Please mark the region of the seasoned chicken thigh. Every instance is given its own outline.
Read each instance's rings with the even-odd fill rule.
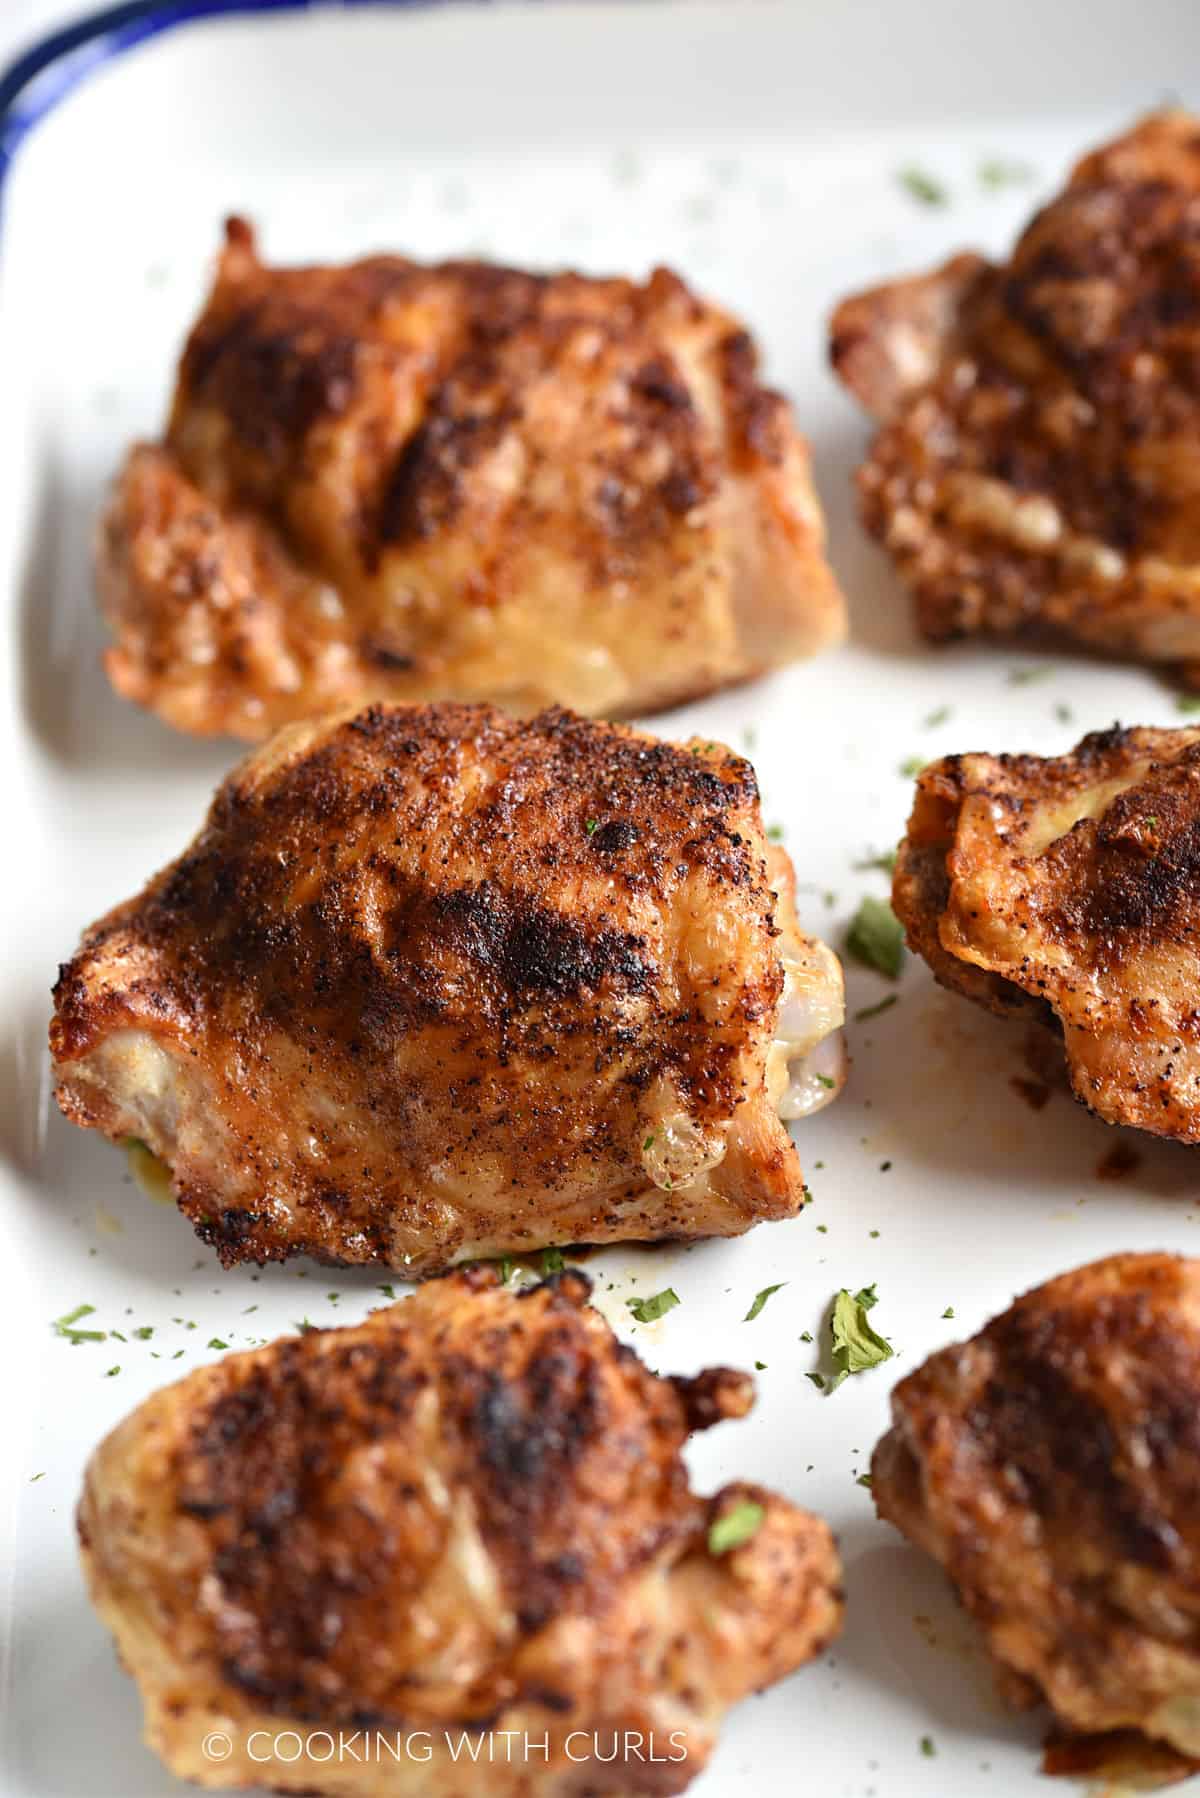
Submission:
[[[466,1259],[579,1241],[729,1235],[800,1209],[806,1189],[784,1121],[829,1100],[842,1080],[842,976],[835,956],[798,929],[788,857],[766,843],[750,764],[713,742],[678,746],[555,711],[521,722],[486,707],[381,708],[288,729],[227,778],[194,845],[139,895],[98,922],[59,977],[51,1039],[60,1106],[75,1123],[143,1142],[172,1169],[178,1204],[226,1264],[306,1254],[427,1274]]]
[[[892,1428],[874,1451],[871,1488],[880,1514],[941,1563],[983,1633],[1008,1697],[1021,1706],[1045,1700],[1067,1731],[1082,1734],[1134,1731],[1189,1758],[1200,1753],[1200,1262],[1161,1254],[1124,1254],[1094,1263],[1030,1291],[972,1340],[937,1353],[895,1388]],[[1171,1755],[1142,1750],[1119,1734],[1097,1745],[1104,1759],[1172,1771]],[[1075,1756],[1054,1755],[1067,1768]]]
[[[823,555],[823,522],[810,480],[808,453],[783,398],[758,384],[756,351],[744,328],[660,269],[647,282],[527,273],[464,261],[426,267],[384,255],[344,267],[272,268],[259,261],[250,227],[231,220],[212,295],[187,344],[165,441],[135,447],[118,478],[98,536],[101,602],[115,639],[105,661],[115,688],[182,730],[262,739],[281,724],[365,700],[486,699],[521,711],[556,702],[606,716],[661,708],[811,653],[843,634],[843,602]]]
[[[1085,737],[1073,752],[1060,757],[952,755],[924,769],[895,872],[893,901],[912,946],[925,957],[939,981],[1002,1014],[1024,1011],[1060,1035],[1074,1094],[1102,1119],[1194,1143],[1200,1136],[1200,729],[1114,729]]]
[[[722,1368],[686,1380],[653,1376],[586,1303],[589,1283],[574,1271],[514,1296],[488,1268],[438,1281],[356,1327],[306,1333],[205,1367],[151,1397],[107,1438],[90,1461],[78,1521],[92,1596],[144,1698],[146,1741],[178,1776],[208,1787],[260,1786],[372,1798],[498,1798],[679,1793],[708,1761],[724,1709],[818,1655],[841,1626],[838,1558],[825,1524],[758,1486],[735,1482],[705,1501],[691,1492],[681,1451],[688,1433],[750,1409],[752,1379]],[[356,1741],[358,1754],[330,1755],[329,1738]],[[222,1760],[204,1751],[214,1731],[229,1745]]]
[[[1125,136],[1082,159],[1062,194],[1035,216],[1006,265],[962,254],[930,274],[899,280],[842,302],[832,320],[832,356],[837,372],[882,426],[859,477],[864,522],[887,548],[915,598],[919,625],[929,639],[1031,633],[1071,638],[1112,655],[1174,666],[1193,685],[1200,675],[1200,120],[1180,111],[1151,116]]]

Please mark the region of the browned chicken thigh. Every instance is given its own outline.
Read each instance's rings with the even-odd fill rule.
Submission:
[[[259,260],[250,228],[232,220],[213,293],[186,346],[165,441],[135,447],[117,481],[99,533],[101,602],[115,639],[106,663],[115,688],[182,730],[261,739],[283,723],[365,700],[484,699],[523,711],[554,702],[609,716],[661,708],[811,653],[842,635],[844,605],[823,554],[823,522],[810,480],[808,453],[783,399],[759,385],[756,352],[744,328],[661,269],[648,282],[532,274],[467,261],[425,266],[385,255],[347,266],[274,269]]]
[[[306,1254],[427,1274],[457,1261],[572,1242],[735,1234],[799,1210],[806,1191],[786,1123],[832,1098],[843,1077],[841,969],[831,951],[799,931],[787,854],[766,842],[751,765],[714,742],[677,745],[555,711],[520,722],[487,707],[376,708],[286,730],[226,779],[194,844],[137,897],[100,920],[59,975],[51,1040],[60,1106],[74,1122],[145,1143],[171,1170],[179,1206],[227,1263]]]
[[[1060,196],[1036,215],[1005,265],[962,254],[931,273],[895,281],[842,302],[832,320],[832,358],[839,375],[882,425],[859,477],[864,522],[887,548],[915,598],[919,625],[930,639],[1025,633],[1071,638],[1112,655],[1172,666],[1193,685],[1200,680],[1200,120],[1180,111],[1150,116],[1124,137],[1083,158]]]
[[[829,1530],[817,1519],[754,1484],[729,1484],[707,1501],[691,1492],[681,1451],[689,1432],[747,1412],[754,1396],[750,1376],[714,1368],[692,1379],[656,1378],[587,1305],[588,1282],[574,1271],[515,1295],[487,1268],[438,1281],[355,1327],[309,1333],[205,1367],[149,1398],[103,1442],[88,1467],[78,1523],[91,1594],[143,1696],[146,1740],[176,1774],[202,1785],[413,1798],[581,1798],[682,1792],[709,1759],[724,1710],[818,1655],[841,1626],[840,1568]],[[223,1759],[204,1749],[214,1732],[228,1745]],[[357,1752],[330,1754],[330,1740],[357,1743]]]
[[[1008,1696],[1020,1706],[1045,1701],[1068,1732],[1105,1735],[1097,1762],[1137,1763],[1167,1774],[1200,1755],[1200,1260],[1159,1254],[1124,1254],[1094,1263],[1030,1291],[970,1341],[935,1354],[892,1394],[893,1427],[874,1451],[871,1485],[879,1512],[943,1565],[984,1636]],[[1120,1733],[1129,1730],[1149,1741],[1142,1750]],[[1059,1752],[1063,1766],[1088,1762]]]
[[[1060,1037],[1074,1094],[1101,1118],[1190,1142],[1200,1141],[1200,729],[1114,729],[1085,737],[1073,752],[1059,757],[973,754],[950,756],[924,769],[895,872],[893,902],[913,947],[926,959],[939,981],[1000,1013],[1027,1013]]]

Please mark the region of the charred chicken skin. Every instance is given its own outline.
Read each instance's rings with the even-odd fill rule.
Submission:
[[[1073,752],[1060,757],[971,754],[948,757],[925,768],[895,871],[893,901],[911,945],[926,959],[938,980],[1000,1014],[1026,1012],[1061,1036],[1073,1093],[1100,1118],[1191,1143],[1200,1137],[1200,729],[1114,729],[1085,737]]]
[[[960,254],[935,272],[893,282],[842,302],[832,320],[832,357],[837,373],[882,425],[859,477],[864,522],[886,547],[915,598],[919,627],[929,639],[1026,633],[1071,639],[1118,657],[1172,665],[1191,685],[1200,680],[1200,121],[1181,111],[1150,116],[1125,136],[1083,158],[1063,192],[1035,216],[1006,265]]]
[[[826,561],[807,449],[782,398],[759,385],[756,351],[744,328],[661,269],[646,282],[535,274],[466,261],[424,266],[388,255],[341,267],[272,268],[260,261],[249,226],[231,220],[213,291],[185,349],[165,440],[134,447],[116,483],[98,534],[99,595],[115,640],[105,662],[114,688],[181,730],[262,739],[284,723],[367,700],[487,700],[521,711],[556,702],[609,717],[661,708],[809,654],[842,636],[844,605]]]
[[[799,930],[789,858],[765,838],[751,765],[714,742],[677,745],[555,711],[521,722],[487,707],[382,707],[289,729],[241,765],[219,789],[202,832],[181,858],[92,928],[57,982],[51,1043],[60,1107],[75,1123],[145,1143],[172,1171],[178,1205],[227,1264],[303,1253],[338,1262],[380,1262],[419,1276],[463,1260],[574,1242],[735,1234],[801,1208],[805,1185],[785,1122],[829,1100],[842,1080],[842,978],[835,956]]]
[[[736,1482],[706,1500],[691,1492],[681,1451],[689,1432],[747,1412],[754,1396],[751,1377],[717,1368],[689,1380],[653,1376],[587,1304],[588,1282],[574,1270],[517,1295],[480,1267],[440,1280],[355,1327],[312,1332],[222,1360],[151,1396],[104,1441],[89,1463],[78,1523],[90,1593],[143,1697],[146,1740],[176,1775],[207,1787],[259,1786],[369,1798],[500,1798],[679,1793],[708,1761],[724,1710],[819,1654],[841,1626],[840,1564],[825,1524],[760,1487]],[[328,1736],[358,1741],[358,1755],[330,1756]],[[231,1749],[219,1763],[203,1748],[216,1731]],[[401,1751],[363,1752],[377,1738]],[[311,1755],[293,1750],[317,1731]]]
[[[971,1340],[939,1352],[897,1386],[892,1399],[893,1426],[874,1452],[871,1485],[879,1513],[946,1568],[968,1613],[978,1622],[1009,1698],[1023,1706],[1045,1701],[1072,1735],[1104,1735],[1100,1754],[1174,1772],[1164,1746],[1195,1764],[1200,1758],[1200,1305],[1200,1262],[1162,1254],[1123,1254],[1078,1269],[1031,1291]],[[1129,1730],[1157,1746],[1131,1756]],[[1075,1759],[1060,1748],[1054,1756],[1065,1769]]]

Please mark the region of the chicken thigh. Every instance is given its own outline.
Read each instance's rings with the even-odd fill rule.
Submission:
[[[222,1360],[153,1395],[107,1437],[90,1460],[78,1521],[90,1593],[143,1697],[146,1739],[176,1775],[208,1787],[261,1786],[358,1798],[556,1798],[679,1793],[707,1762],[724,1709],[818,1655],[841,1626],[840,1568],[831,1535],[821,1521],[757,1486],[736,1481],[706,1500],[692,1493],[681,1452],[688,1433],[750,1409],[753,1380],[723,1368],[676,1380],[653,1376],[586,1303],[588,1282],[574,1271],[514,1295],[491,1269],[475,1268],[436,1282],[355,1327],[311,1332]]]
[[[831,951],[799,931],[788,856],[765,840],[753,768],[715,742],[675,745],[555,710],[522,722],[485,707],[444,706],[384,707],[290,728],[240,766],[219,789],[202,832],[183,856],[92,928],[57,982],[51,1044],[61,1109],[76,1123],[142,1142],[171,1169],[179,1206],[227,1264],[303,1253],[338,1262],[380,1262],[419,1276],[464,1260],[574,1242],[738,1234],[760,1219],[792,1216],[806,1192],[785,1122],[831,1099],[843,1079],[841,969]]]
[[[926,959],[939,981],[1001,1014],[1024,1013],[1049,1026],[1062,1044],[1074,1094],[1103,1119],[1193,1143],[1200,1136],[1200,729],[1113,729],[1087,736],[1064,757],[971,754],[946,757],[924,769],[895,871],[893,901],[912,946]]]
[[[554,702],[609,716],[659,709],[811,653],[843,634],[843,602],[827,563],[807,452],[784,399],[759,385],[755,347],[743,327],[660,268],[647,282],[527,273],[467,261],[425,266],[385,255],[347,266],[274,269],[260,261],[249,226],[231,220],[212,295],[185,348],[165,440],[135,447],[118,478],[98,536],[99,588],[114,640],[105,662],[114,687],[181,730],[262,739],[283,723],[374,698],[487,700],[523,711]]]
[[[920,628],[933,641],[976,633],[1071,638],[1114,656],[1173,666],[1192,685],[1200,679],[1200,120],[1182,111],[1154,115],[1080,162],[1063,192],[1035,216],[1006,265],[960,254],[936,271],[856,295],[838,306],[832,323],[832,359],[843,381],[882,425],[859,477],[863,519],[889,552],[914,596]]]
[[[1200,1745],[1200,1262],[1161,1254],[1123,1254],[1078,1269],[1029,1292],[969,1342],[940,1351],[898,1385],[892,1397],[893,1426],[874,1452],[871,1487],[880,1514],[941,1563],[982,1631],[1008,1697],[1020,1706],[1045,1701],[1067,1732],[1106,1737],[1090,1764],[1133,1761],[1163,1773],[1180,1770],[1163,1747],[1199,1765]],[[1143,1752],[1124,1737],[1128,1730],[1150,1740]],[[1060,1750],[1054,1759],[1088,1765]]]

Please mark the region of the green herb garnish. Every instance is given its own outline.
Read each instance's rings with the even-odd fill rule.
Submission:
[[[647,1298],[628,1299],[626,1303],[636,1321],[642,1323],[648,1323],[656,1321],[681,1303],[677,1293],[669,1287]]]
[[[1015,159],[994,158],[985,160],[979,165],[978,176],[981,185],[987,189],[998,190],[1011,186],[1028,184],[1033,179],[1033,170],[1029,164]]]
[[[541,1252],[540,1264],[543,1275],[548,1275],[562,1270],[565,1265],[564,1259],[561,1249],[554,1247],[548,1247]]]
[[[830,1383],[830,1391],[834,1390],[848,1377],[871,1369],[894,1355],[893,1346],[872,1327],[867,1314],[878,1302],[874,1283],[853,1294],[842,1288],[835,1297],[830,1320],[833,1365],[836,1371]]]
[[[784,1286],[787,1282],[779,1282],[763,1288],[756,1295],[749,1310],[742,1321],[746,1322],[752,1321],[760,1314],[770,1297]]]
[[[741,1501],[713,1521],[708,1532],[708,1548],[711,1555],[720,1556],[746,1542],[758,1531],[765,1517],[764,1506],[753,1501]]]
[[[933,207],[946,205],[948,197],[947,189],[940,181],[925,171],[915,166],[909,166],[899,171],[898,180],[911,197],[922,205]]]
[[[80,1330],[73,1327],[80,1319],[94,1314],[96,1308],[89,1304],[81,1304],[67,1314],[53,1322],[52,1326],[56,1334],[75,1344],[87,1341],[104,1341],[107,1337],[107,1332],[98,1330]]]
[[[898,1003],[898,994],[889,994],[875,1004],[867,1007],[862,1008],[855,1012],[854,1017],[856,1022],[866,1021],[879,1015]]]
[[[215,1336],[208,1341],[208,1348],[216,1350],[224,1350],[228,1348],[228,1343]]]
[[[888,902],[873,896],[866,896],[862,900],[846,935],[846,948],[854,958],[893,979],[899,978],[903,962],[903,928]]]
[[[925,757],[914,755],[907,758],[899,765],[898,772],[904,778],[915,779],[923,772],[928,763]]]

